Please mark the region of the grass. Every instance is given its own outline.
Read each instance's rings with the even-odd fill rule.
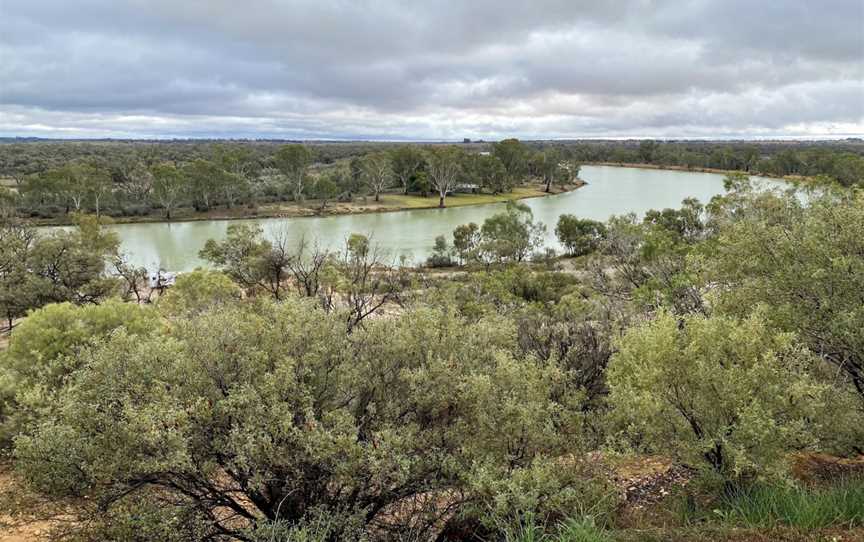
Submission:
[[[504,202],[519,199],[542,196],[547,194],[538,186],[521,186],[514,188],[512,192],[494,195],[490,194],[481,194],[459,193],[449,195],[444,202],[447,207],[454,207]],[[417,195],[388,194],[382,196],[380,204],[384,207],[394,207],[404,209],[410,209],[433,208],[438,206],[438,196],[433,194],[426,197]]]
[[[593,517],[588,516],[569,519],[559,523],[555,528],[549,529],[542,525],[538,525],[531,517],[514,528],[505,529],[503,533],[503,542],[613,542],[614,538],[606,531],[597,525]]]
[[[864,525],[864,479],[842,481],[829,487],[814,489],[792,486],[757,486],[725,499],[719,514],[725,519],[750,527],[770,528],[783,525],[808,530],[835,527],[851,528]]]
[[[717,523],[748,528],[768,529],[787,527],[808,531],[830,528],[847,528],[864,527],[864,479],[849,479],[824,487],[808,487],[788,485],[758,485],[742,490],[723,498],[710,511],[684,502],[680,512],[685,524],[704,523]]]

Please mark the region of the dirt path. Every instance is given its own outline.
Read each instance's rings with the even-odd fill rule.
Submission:
[[[74,518],[70,513],[70,508],[64,504],[50,503],[34,495],[23,488],[19,479],[12,471],[9,463],[2,463],[0,467],[0,542],[34,542],[51,540],[51,533],[69,524]]]

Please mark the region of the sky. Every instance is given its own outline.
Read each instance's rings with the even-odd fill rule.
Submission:
[[[864,135],[864,1],[860,0],[423,0],[417,1],[335,0],[0,0],[0,136],[87,138],[243,138],[415,140],[599,138],[831,138]]]

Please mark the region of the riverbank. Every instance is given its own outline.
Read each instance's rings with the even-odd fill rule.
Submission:
[[[438,195],[423,196],[414,194],[384,193],[377,202],[370,196],[359,197],[350,202],[328,202],[323,208],[320,200],[308,200],[300,204],[289,202],[267,203],[254,208],[240,207],[215,209],[208,212],[197,212],[192,209],[181,209],[173,212],[170,220],[161,215],[110,217],[113,224],[163,223],[228,220],[316,217],[377,213],[438,208]],[[448,195],[445,202],[447,208],[481,205],[549,196],[573,191],[588,183],[578,178],[573,184],[563,187],[554,185],[549,192],[545,192],[545,185],[541,183],[531,183],[516,187],[511,192],[499,194],[477,193],[455,193]],[[72,224],[67,216],[53,218],[27,219],[30,224],[37,226],[64,226]]]

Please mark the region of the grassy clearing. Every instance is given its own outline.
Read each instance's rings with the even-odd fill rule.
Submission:
[[[445,202],[446,207],[455,207],[495,203],[527,198],[543,196],[547,194],[538,186],[523,186],[514,188],[513,192],[494,195],[490,194],[477,194],[461,193],[448,195]],[[438,197],[433,195],[426,197],[415,195],[388,194],[381,197],[381,206],[408,209],[434,208],[438,206]]]

